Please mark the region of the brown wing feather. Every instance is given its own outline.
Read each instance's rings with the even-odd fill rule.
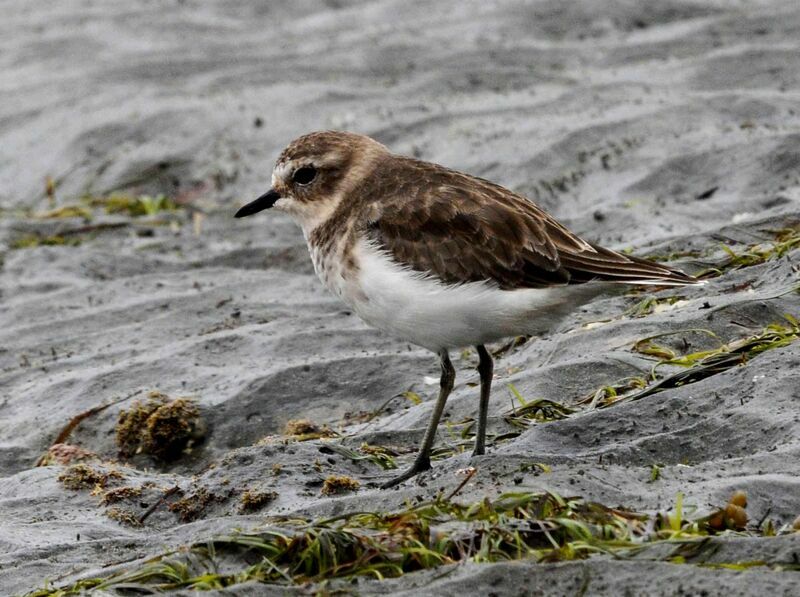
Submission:
[[[369,195],[382,197],[380,203],[371,203],[367,227],[371,238],[396,261],[417,271],[430,274],[449,284],[490,280],[503,289],[531,288],[580,283],[596,280],[623,282],[654,281],[677,284],[690,284],[696,280],[677,270],[590,244],[573,234],[531,202],[495,184],[429,163],[394,157],[395,166],[380,173],[380,188],[363,190]]]

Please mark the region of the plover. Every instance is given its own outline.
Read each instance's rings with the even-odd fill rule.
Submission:
[[[315,270],[325,286],[353,309],[365,322],[438,354],[441,365],[440,390],[419,451],[410,469],[383,486],[388,488],[430,468],[430,452],[444,407],[454,384],[455,371],[448,354],[451,349],[474,346],[479,357],[480,393],[474,455],[484,455],[488,407],[494,364],[485,344],[507,337],[546,331],[579,305],[607,290],[610,284],[688,285],[699,281],[675,269],[595,245],[575,235],[532,202],[497,184],[432,163],[391,153],[385,146],[366,136],[347,132],[326,131],[307,134],[291,142],[276,160],[269,191],[237,211],[236,217],[245,217],[272,207],[288,213],[301,226]]]

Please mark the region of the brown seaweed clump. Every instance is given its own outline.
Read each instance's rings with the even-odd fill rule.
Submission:
[[[219,500],[218,496],[208,492],[205,488],[199,487],[192,493],[170,504],[168,508],[171,512],[176,513],[182,522],[190,522],[195,520],[200,517],[210,503],[216,500]]]
[[[286,422],[283,435],[290,436],[297,441],[306,441],[316,439],[335,437],[337,434],[326,425],[321,426],[314,422],[308,419],[293,419]]]
[[[251,512],[259,510],[267,504],[277,498],[278,494],[276,492],[272,491],[245,490],[241,496],[240,513]]]
[[[112,507],[105,510],[105,515],[109,518],[127,526],[136,527],[141,527],[142,524],[138,517],[133,513],[124,509],[116,507]]]
[[[119,472],[114,470],[106,471],[102,471],[81,463],[73,465],[64,470],[57,478],[67,489],[75,490],[86,489],[93,489],[97,487],[103,488],[107,487],[110,481],[123,479],[123,475]]]
[[[347,476],[331,475],[325,479],[321,492],[324,495],[328,496],[356,490],[360,487],[360,482]]]
[[[100,500],[101,505],[107,505],[125,500],[135,499],[141,497],[142,493],[142,486],[137,487],[125,486],[111,489],[103,493]]]
[[[183,397],[171,400],[165,394],[158,392],[151,392],[146,401],[135,401],[128,410],[121,410],[116,427],[116,440],[121,456],[128,457],[141,453],[148,454],[158,459],[167,461],[176,459],[205,436],[205,426],[198,407],[190,398]]]
[[[294,419],[287,421],[284,431],[285,435],[303,435],[315,433],[319,433],[321,429],[316,423],[308,419]]]
[[[132,403],[130,409],[120,411],[115,431],[116,435],[116,441],[120,454],[125,457],[130,457],[141,451],[142,438],[149,418],[157,410],[168,403],[169,399],[166,395],[159,392],[151,392],[148,396],[146,401],[137,400]]]

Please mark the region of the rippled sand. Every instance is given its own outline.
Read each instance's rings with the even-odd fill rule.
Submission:
[[[295,2],[268,8],[254,1],[144,3],[66,0],[50,5],[17,0],[4,3],[0,42],[0,345],[0,585],[3,595],[24,592],[50,579],[67,580],[218,533],[256,525],[267,513],[327,515],[366,509],[390,509],[459,485],[458,470],[473,464],[479,471],[459,496],[467,502],[511,490],[550,490],[653,513],[670,507],[679,491],[700,508],[724,503],[735,489],[747,491],[751,520],[767,516],[788,524],[800,513],[800,342],[766,352],[747,364],[695,383],[599,411],[583,407],[567,419],[530,427],[472,462],[467,452],[441,460],[421,480],[387,492],[373,487],[392,473],[320,451],[323,441],[255,445],[301,417],[342,430],[352,448],[366,442],[415,447],[433,404],[437,366],[433,356],[364,325],[315,280],[299,230],[278,213],[233,221],[235,207],[266,190],[274,158],[289,139],[313,129],[342,128],[370,134],[393,149],[488,178],[525,194],[593,241],[645,255],[675,255],[677,265],[695,273],[724,260],[723,244],[738,250],[800,220],[800,13],[795,2],[608,2],[399,2]],[[753,334],[789,313],[800,317],[797,250],[766,263],[729,272],[700,288],[661,291],[656,297],[681,295],[680,303],[645,317],[620,316],[644,297],[617,296],[597,300],[552,333],[513,349],[497,361],[491,433],[506,432],[512,385],[527,399],[542,397],[569,404],[627,376],[646,376],[654,361],[630,349],[638,339],[664,332],[705,328],[727,342]],[[86,491],[70,491],[57,481],[62,466],[33,466],[72,417],[113,399],[136,395],[82,421],[67,440],[111,461],[117,457],[113,431],[120,411],[150,390],[196,398],[207,425],[206,442],[169,466],[138,456],[118,468],[134,484],[156,484],[123,506],[138,517],[171,485],[216,496],[190,525],[162,506],[139,529],[121,525]],[[601,560],[554,565],[523,563],[465,566],[441,580],[426,572],[360,587],[363,593],[426,590],[435,595],[529,590],[533,594],[572,594],[587,582],[587,594],[674,594],[680,584],[691,594],[792,594],[797,574],[762,567],[740,572],[661,563]],[[97,213],[90,232],[81,218],[44,219],[31,216],[49,209],[44,180],[55,179],[57,205],[72,203],[82,194],[165,193],[185,206],[177,212],[142,218]],[[733,560],[788,563],[800,553],[800,537],[728,540]],[[475,355],[457,357],[457,385],[446,412],[451,423],[473,416],[477,405]],[[363,489],[342,499],[320,496],[322,478],[342,473],[360,480]],[[239,494],[253,488],[280,494],[257,515],[238,514]],[[15,248],[23,237],[65,235],[80,245]],[[715,346],[706,334],[675,334],[674,350],[700,350]],[[532,461],[551,465],[548,474],[519,473],[519,464]],[[356,415],[379,409],[380,416],[362,424]],[[418,405],[400,395],[409,389],[424,398]],[[661,465],[661,479],[649,482],[653,464]],[[443,426],[440,445],[456,441]]]

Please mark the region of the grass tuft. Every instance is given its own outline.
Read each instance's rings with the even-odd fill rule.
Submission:
[[[535,399],[527,402],[513,384],[508,384],[508,388],[520,406],[515,406],[504,418],[508,423],[516,427],[524,428],[529,426],[533,423],[547,422],[564,419],[576,411],[559,403],[545,399]]]
[[[354,462],[363,461],[369,461],[385,470],[397,469],[397,463],[395,459],[399,452],[387,447],[371,445],[363,442],[358,451],[353,450],[348,447],[338,443],[326,442],[319,450],[324,453],[336,453]]]
[[[771,260],[777,259],[800,247],[800,225],[793,226],[773,231],[774,241],[752,244],[738,252],[726,245],[721,246],[726,255],[726,259],[720,264],[702,272],[696,277],[715,277],[730,271],[761,264]]]
[[[26,594],[25,597],[74,597],[86,594],[86,592],[100,586],[107,581],[101,578],[92,578],[79,581],[66,587],[59,588],[51,587],[47,582],[43,588],[32,591]]]
[[[89,221],[92,217],[92,211],[84,205],[70,204],[51,209],[47,211],[34,214],[34,217],[41,219],[57,219],[80,218]]]
[[[661,467],[654,463],[651,467],[649,482],[652,483],[658,481],[661,477]]]
[[[708,542],[713,535],[733,533],[762,537],[760,529],[746,529],[733,517],[717,526],[716,513],[728,510],[736,498],[710,515],[692,518],[693,508],[686,508],[680,493],[673,508],[654,517],[573,497],[565,498],[553,493],[511,493],[463,505],[442,497],[394,512],[362,512],[321,520],[276,519],[283,527],[218,536],[152,558],[134,568],[105,578],[80,581],[101,590],[135,586],[141,592],[224,589],[244,582],[290,585],[304,585],[334,578],[371,577],[381,579],[443,565],[464,562],[497,562],[527,559],[543,563],[585,559],[597,554],[606,554],[618,559],[633,557],[703,565]],[[48,597],[68,595],[78,584],[60,589],[42,589],[28,597]],[[738,565],[734,561],[714,565]],[[792,532],[787,527],[778,534]]]
[[[637,341],[633,347],[634,351],[656,358],[656,362],[651,369],[650,379],[630,378],[631,382],[625,386],[622,394],[616,386],[611,386],[611,392],[602,387],[594,393],[592,398],[587,397],[579,401],[583,403],[589,402],[598,408],[604,408],[625,400],[637,400],[659,392],[697,382],[735,367],[746,365],[750,360],[767,351],[786,346],[800,339],[800,322],[793,316],[786,314],[784,322],[771,324],[756,334],[724,344],[714,349],[679,355],[675,351],[654,342],[657,338],[691,332],[703,333],[718,339],[712,331],[700,329],[684,330],[656,335]],[[676,366],[684,369],[659,379],[657,369],[663,366]]]
[[[676,296],[662,297],[648,296],[627,309],[622,315],[635,318],[644,317],[667,307],[674,305],[680,301],[685,300],[685,296],[675,295]]]
[[[125,194],[115,193],[108,196],[102,197],[89,196],[84,198],[84,202],[91,207],[99,207],[109,214],[124,214],[134,217],[153,216],[163,212],[173,212],[179,210],[179,205],[172,199],[162,194],[154,196],[145,195],[135,196]]]
[[[77,246],[81,244],[81,239],[77,237],[70,237],[59,235],[46,235],[34,233],[29,233],[16,238],[10,242],[10,249],[16,250],[39,247],[40,246]]]
[[[579,404],[588,404],[589,408],[592,408],[610,405],[620,398],[633,391],[643,389],[649,384],[645,378],[637,376],[633,376],[614,382],[610,385],[604,386],[586,396],[578,401]]]

